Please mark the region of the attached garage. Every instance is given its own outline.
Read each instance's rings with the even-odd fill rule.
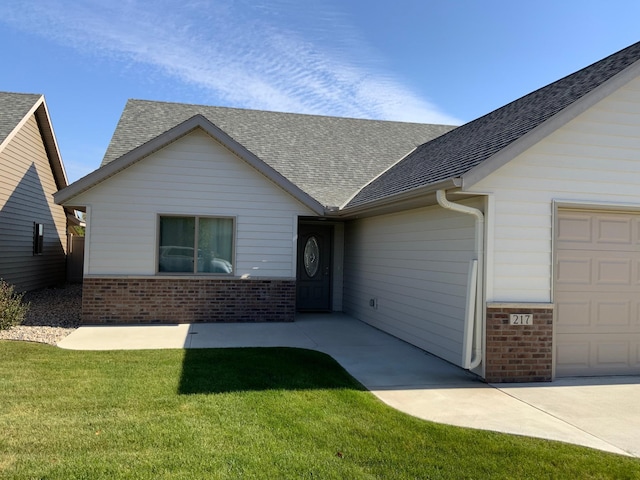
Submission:
[[[555,289],[556,320],[555,324],[556,376],[578,376],[640,373],[640,212],[595,211],[562,209],[558,211],[555,248],[556,254]]]
[[[482,358],[479,367],[472,370],[489,382],[527,382],[550,381],[559,376],[640,374],[640,135],[640,42],[420,146],[357,193],[339,213],[345,219],[344,311],[458,365],[472,343],[475,358]],[[418,201],[443,190],[459,205],[471,198],[481,199],[483,218],[478,217],[475,236],[483,241],[482,251],[473,248],[471,217],[464,237],[440,221],[439,207],[408,217]],[[470,260],[478,260],[477,288],[482,305],[471,311],[465,271]],[[483,342],[467,342],[471,323],[482,326]],[[403,216],[407,223],[394,229],[394,221]],[[462,238],[468,242],[464,253],[459,246]],[[422,277],[413,276],[418,269],[425,272]]]

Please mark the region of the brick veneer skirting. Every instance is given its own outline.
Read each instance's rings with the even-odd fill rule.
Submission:
[[[83,324],[117,324],[223,322],[260,322],[293,321],[295,313],[295,280],[291,279],[189,278],[143,278],[85,277],[83,284],[82,319]]]
[[[553,306],[548,304],[487,304],[486,327],[485,378],[486,382],[529,382],[552,381],[552,373]],[[533,313],[533,325],[510,325],[510,314]]]

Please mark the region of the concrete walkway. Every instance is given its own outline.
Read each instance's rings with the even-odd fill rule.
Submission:
[[[557,440],[640,458],[640,377],[615,377],[560,380],[552,383],[488,385],[467,372],[421,350],[341,313],[299,315],[295,323],[212,324],[133,326],[82,326],[60,342],[59,348],[82,350],[252,347],[287,346],[319,350],[332,356],[352,375],[384,402],[397,409],[422,419],[447,424]]]

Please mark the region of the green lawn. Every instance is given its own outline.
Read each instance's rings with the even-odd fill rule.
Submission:
[[[330,357],[314,351],[294,349],[236,349],[87,352],[67,351],[45,345],[0,341],[0,478],[107,479],[311,478],[316,479],[401,478],[572,478],[640,478],[640,461],[571,445],[441,425],[419,420],[391,409],[367,392]]]

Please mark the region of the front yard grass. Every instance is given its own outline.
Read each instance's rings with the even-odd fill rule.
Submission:
[[[312,351],[286,348],[77,352],[38,344],[0,341],[0,478],[109,479],[321,478],[338,479],[380,478],[399,479],[525,478],[618,479],[640,477],[640,460],[561,443],[447,426],[419,420],[389,408],[368,392],[327,355]]]

